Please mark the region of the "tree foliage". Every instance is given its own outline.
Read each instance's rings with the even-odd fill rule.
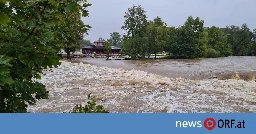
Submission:
[[[232,48],[233,55],[236,56],[243,56],[252,55],[251,49],[254,47],[252,39],[253,39],[253,32],[248,28],[247,24],[243,24],[241,27],[232,25],[222,29],[224,32],[228,37],[228,43],[231,44]]]
[[[171,51],[174,57],[183,58],[193,58],[204,57],[206,53],[206,47],[207,43],[206,34],[204,31],[204,21],[200,20],[198,17],[195,19],[194,20],[192,16],[188,16],[187,20],[184,25],[176,29],[176,37],[174,37],[176,42],[171,42],[173,43]]]
[[[86,105],[82,106],[83,105],[76,105],[71,112],[72,113],[110,113],[101,105],[97,105],[96,102],[96,98],[95,96],[91,96],[91,94],[89,94],[88,97],[89,100],[88,100]]]
[[[156,58],[156,53],[163,51],[163,50],[169,52],[169,56],[171,56],[174,58],[191,58],[214,57],[223,57],[232,55],[239,56],[256,55],[256,43],[255,39],[256,29],[253,33],[245,23],[240,27],[232,25],[225,28],[219,28],[214,26],[210,27],[204,27],[204,21],[198,17],[194,18],[191,16],[188,17],[186,21],[182,26],[176,27],[169,27],[163,22],[161,18],[157,16],[153,21],[147,21],[146,11],[140,6],[134,6],[128,9],[128,12],[125,13],[125,21],[122,29],[126,31],[123,42],[124,46],[122,51],[123,51],[134,59],[142,59],[146,56],[150,57],[151,54],[154,53]]]
[[[63,41],[64,43],[64,50],[67,54],[67,58],[70,59],[71,59],[70,54],[75,52],[76,51],[81,49],[80,39],[81,40],[82,40],[84,36],[84,34],[87,34],[87,30],[91,27],[89,26],[84,24],[81,19],[80,16],[80,14],[76,12],[75,13],[69,12],[63,16],[66,16],[64,17],[65,21],[64,22],[65,24],[62,23],[61,26],[62,26],[62,30],[61,28],[65,40]]]
[[[90,46],[94,44],[89,40],[82,39],[81,41],[80,39],[80,44],[83,45],[89,45]]]
[[[85,17],[89,15],[86,9],[89,5],[86,0],[25,0],[20,1],[18,0],[10,0],[7,5],[5,1],[0,1],[0,10],[1,14],[0,29],[0,77],[0,112],[27,112],[27,106],[35,104],[36,100],[48,98],[48,92],[46,90],[44,85],[35,80],[39,79],[43,69],[50,67],[56,67],[60,64],[57,52],[61,50],[70,38],[71,34],[64,34],[66,26],[70,26],[72,25],[67,23],[73,18],[66,17],[70,14],[78,14]],[[87,29],[80,30],[79,28],[74,31],[85,32]]]
[[[140,59],[145,58],[146,54],[147,54],[146,45],[147,38],[145,37],[147,25],[147,19],[146,12],[140,5],[138,6],[133,5],[133,7],[129,8],[124,17],[125,19],[124,26],[123,24],[122,29],[126,31],[126,34],[124,35],[123,44],[123,48],[126,53],[131,56],[132,59]]]
[[[169,57],[171,56],[171,52],[175,47],[175,46],[177,43],[178,38],[177,35],[178,29],[174,27],[167,27],[167,39],[165,44],[163,48],[164,51],[169,52]]]
[[[232,50],[230,45],[227,41],[227,37],[223,32],[222,30],[214,26],[213,26],[207,30],[208,36],[208,49],[210,49],[209,53],[210,52],[214,52],[212,51],[214,50],[217,52],[215,53],[220,55],[215,55],[214,57],[221,57],[219,56],[223,57],[230,56],[232,54]]]
[[[111,43],[107,42],[105,42],[103,46],[104,51],[107,55],[107,59],[106,60],[110,59],[109,58],[109,53],[110,53],[112,49],[111,48]]]
[[[155,55],[155,59],[156,57],[157,52],[163,51],[163,49],[167,41],[168,36],[167,27],[165,23],[163,22],[161,18],[157,16],[154,20],[155,21],[149,21],[148,25],[147,26],[147,30],[146,34],[147,40],[147,46],[146,44],[147,49],[147,53],[150,57],[151,53],[154,53]]]
[[[122,38],[119,32],[112,32],[114,33],[110,33],[110,39],[109,37],[108,41],[112,46],[122,47]]]
[[[252,56],[256,56],[256,29],[254,29],[253,32],[253,36],[250,44],[249,45],[249,52],[248,50],[249,54],[248,55]]]

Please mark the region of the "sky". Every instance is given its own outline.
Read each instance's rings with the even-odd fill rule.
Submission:
[[[84,39],[88,39],[92,42],[97,40],[101,37],[107,40],[112,32],[118,32],[122,34],[124,31],[120,29],[124,23],[124,16],[128,9],[134,5],[141,5],[144,9],[149,20],[152,20],[158,16],[162,18],[162,20],[166,22],[168,26],[176,26],[183,25],[186,20],[188,16],[199,17],[205,22],[205,26],[209,27],[214,25],[218,27],[224,27],[228,25],[235,25],[240,26],[246,22],[251,30],[256,28],[256,0],[89,0],[87,1],[93,5],[88,8],[89,12],[89,17],[83,18],[82,19],[85,24],[89,24],[92,28],[88,32],[89,35],[85,35]]]

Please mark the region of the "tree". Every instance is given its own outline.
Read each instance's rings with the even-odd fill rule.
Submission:
[[[114,33],[110,33],[110,39],[108,39],[108,41],[111,45],[119,47],[122,47],[122,40],[121,35],[117,32],[112,32]]]
[[[155,55],[155,60],[156,58],[157,52],[163,51],[164,47],[164,46],[166,43],[168,36],[166,24],[163,22],[161,18],[157,16],[158,17],[153,20],[155,21],[150,21],[148,25],[147,26],[147,40],[148,38],[147,44],[147,48],[149,56],[150,56],[153,51]]]
[[[227,26],[227,27],[223,29],[224,33],[228,36],[228,43],[230,43],[232,47],[232,51],[234,56],[245,56],[250,54],[249,50],[250,52],[249,46],[251,43],[253,36],[253,34],[245,23],[241,27],[241,28],[237,26],[231,25],[233,26]]]
[[[90,26],[84,24],[81,19],[80,16],[80,14],[70,12],[72,13],[67,13],[65,16],[66,22],[65,20],[65,25],[63,25],[63,33],[65,40],[64,50],[67,54],[67,59],[71,59],[70,54],[75,52],[76,51],[81,49],[80,39],[81,40],[82,40],[84,35],[87,31]]]
[[[104,47],[103,45],[104,51],[107,55],[107,59],[105,60],[108,60],[110,56],[109,57],[109,53],[110,53],[112,49],[111,50],[111,46],[109,42],[105,42]]]
[[[249,45],[251,42],[252,37],[252,33],[246,24],[243,24],[241,27],[241,29],[239,31],[235,33],[235,36],[234,40],[236,44],[234,44],[233,49],[234,47],[233,51],[235,51],[234,53],[239,56],[245,56],[249,54],[248,50],[249,46]]]
[[[0,27],[0,91],[0,112],[27,112],[27,106],[35,104],[37,99],[44,99],[48,98],[48,92],[43,84],[36,81],[40,76],[43,70],[49,67],[56,67],[60,64],[57,52],[63,48],[67,38],[63,34],[63,28],[67,21],[64,16],[69,12],[74,13],[79,13],[84,17],[88,16],[88,12],[86,9],[89,5],[86,0],[69,0],[57,1],[49,0],[51,1],[43,0],[40,1],[36,0],[25,0],[21,1],[15,0],[11,0],[7,6],[6,1],[0,1],[0,12],[1,16]]]
[[[232,49],[232,55],[236,55],[236,51],[233,50],[237,49],[234,47],[236,46],[235,43],[236,45],[234,38],[236,38],[235,35],[235,33],[239,31],[241,29],[237,26],[232,25],[230,26],[225,27],[227,28],[222,28],[222,30],[227,37],[227,42],[231,45]]]
[[[249,51],[249,56],[256,56],[256,29],[254,29],[253,32],[253,36],[251,40],[251,42],[248,49],[249,49],[248,53]]]
[[[83,45],[90,45],[90,46],[94,44],[89,40],[82,39],[81,41],[80,39],[80,44]]]
[[[173,27],[167,27],[167,37],[166,44],[164,46],[164,51],[169,52],[169,57],[171,56],[171,52],[174,48],[175,44],[176,44],[178,39],[177,38],[177,28]]]
[[[122,29],[126,31],[126,34],[124,35],[123,44],[124,51],[133,59],[140,59],[145,58],[145,57],[147,53],[146,47],[147,49],[146,43],[145,43],[147,39],[145,35],[146,35],[147,21],[146,11],[139,5],[140,6],[134,6],[133,4],[133,7],[129,8],[124,17],[125,19],[124,26],[123,24]]]
[[[174,43],[172,47],[171,52],[173,56],[173,57],[180,58],[195,58],[196,56],[196,45],[193,41],[193,30],[189,30],[187,26],[182,26],[177,29],[177,38],[178,38],[177,42]]]
[[[232,50],[230,45],[227,41],[227,37],[223,32],[222,30],[214,26],[213,26],[207,30],[208,36],[208,50],[209,48],[214,49],[210,51],[216,50],[215,51],[217,52],[215,53],[221,54],[216,56],[217,57],[222,56],[220,57],[230,56],[232,54]]]
[[[195,19],[191,16],[190,15],[184,25],[178,28],[176,33],[177,35],[177,42],[175,42],[172,46],[171,53],[172,53],[174,57],[183,58],[193,58],[204,57],[206,53],[206,45],[207,41],[206,34],[204,31],[204,21],[199,19],[198,17]]]

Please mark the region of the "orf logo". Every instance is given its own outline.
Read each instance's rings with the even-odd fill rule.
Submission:
[[[204,127],[209,130],[213,130],[216,126],[216,121],[212,118],[208,118],[206,119],[205,119],[204,123]]]

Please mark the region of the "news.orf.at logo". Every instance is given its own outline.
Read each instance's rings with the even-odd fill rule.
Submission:
[[[214,118],[206,118],[203,122],[203,124],[202,125],[202,121],[176,121],[176,127],[183,128],[200,128],[204,126],[207,130],[213,130],[217,127],[222,129],[223,128],[245,128],[245,122],[244,120],[240,120],[238,121],[234,119],[220,119],[216,121]]]

